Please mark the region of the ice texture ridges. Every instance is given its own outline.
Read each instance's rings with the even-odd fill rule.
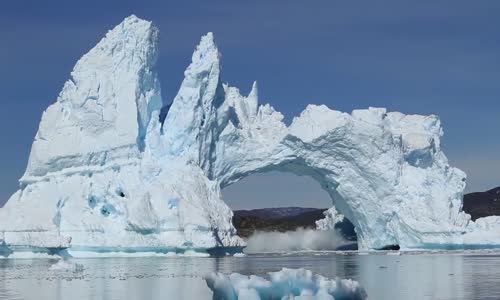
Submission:
[[[72,251],[150,251],[165,252],[183,249],[203,249],[244,246],[231,223],[232,212],[222,200],[221,189],[251,174],[275,170],[310,176],[332,197],[331,218],[318,224],[327,229],[342,214],[355,225],[360,249],[377,249],[398,244],[402,249],[483,247],[500,246],[500,218],[490,217],[473,222],[462,210],[462,198],[466,177],[463,172],[450,166],[441,148],[442,126],[437,116],[406,115],[379,108],[356,110],[349,114],[333,110],[323,105],[309,105],[288,127],[283,120],[283,115],[268,104],[258,105],[258,85],[254,83],[248,96],[221,81],[221,57],[211,33],[203,36],[194,53],[178,93],[171,104],[164,120],[160,121],[161,93],[155,66],[158,55],[158,30],[149,22],[130,16],[112,30],[77,63],[57,100],[44,114],[32,148],[27,169],[20,181],[21,187],[0,211],[0,244],[11,249],[41,248],[54,249],[68,248]]]

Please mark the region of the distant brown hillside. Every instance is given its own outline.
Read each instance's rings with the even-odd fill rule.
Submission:
[[[464,211],[470,214],[473,220],[483,217],[495,215],[500,216],[500,187],[498,187],[485,192],[479,192],[467,194],[464,197],[464,202],[463,207]]]
[[[294,231],[299,228],[314,229],[316,220],[324,218],[323,212],[327,209],[288,207],[281,208],[270,208],[250,210],[244,210],[234,211],[233,223],[237,230],[239,235],[245,238],[250,236],[256,231],[277,231],[279,232]],[[347,220],[339,225],[339,230],[343,233],[344,237],[350,240],[355,240],[354,226]]]

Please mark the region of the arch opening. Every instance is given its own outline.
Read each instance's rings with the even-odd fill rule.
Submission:
[[[329,196],[314,179],[308,176],[300,176],[289,172],[271,171],[253,174],[243,178],[235,183],[229,185],[222,190],[223,198],[232,210],[244,210],[291,206],[299,207],[322,208],[326,209],[332,206],[332,202]]]
[[[333,187],[323,185],[311,174],[299,175],[295,171],[271,171],[259,172],[246,176],[222,189],[222,196],[227,205],[233,210],[234,215],[232,220],[239,236],[247,240],[251,251],[262,248],[254,246],[256,243],[267,244],[269,239],[283,242],[271,243],[275,246],[290,250],[321,250],[344,249],[357,249],[357,237],[352,224],[346,217],[328,230],[318,230],[316,222],[325,218],[328,210],[332,205],[332,195],[327,191]],[[300,239],[309,241],[303,243]],[[292,246],[288,243],[293,240]]]

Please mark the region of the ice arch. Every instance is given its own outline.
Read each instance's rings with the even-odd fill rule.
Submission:
[[[236,88],[223,84],[220,79],[220,56],[211,33],[203,37],[193,56],[193,61],[185,73],[185,79],[171,106],[163,125],[163,151],[170,155],[180,157],[200,167],[209,180],[216,182],[219,188],[223,188],[251,174],[273,170],[312,176],[330,196],[336,209],[352,221],[356,228],[360,248],[365,249],[383,248],[391,245],[402,245],[406,247],[428,247],[456,241],[443,241],[443,237],[457,237],[463,234],[470,217],[461,211],[462,195],[465,184],[465,173],[449,166],[446,157],[440,148],[441,126],[437,116],[407,116],[400,113],[387,113],[385,109],[375,108],[354,111],[350,114],[335,111],[323,106],[309,105],[288,127],[284,124],[282,115],[268,105],[258,105],[258,90],[255,82],[249,95],[244,98]]]
[[[255,83],[249,96],[242,96],[237,89],[222,83],[220,57],[211,32],[202,38],[192,57],[192,62],[185,72],[185,78],[164,119],[160,117],[161,97],[155,66],[158,54],[158,30],[149,22],[130,16],[112,30],[91,50],[79,60],[55,103],[44,112],[30,155],[27,169],[20,181],[20,188],[0,211],[0,255],[7,256],[15,250],[57,251],[68,248],[73,255],[80,251],[165,251],[239,246],[243,245],[231,223],[232,212],[221,198],[221,189],[251,174],[273,170],[312,176],[328,192],[336,209],[354,223],[360,249],[377,249],[396,244],[404,248],[438,248],[476,246],[495,246],[500,244],[500,218],[492,217],[472,221],[461,209],[466,174],[450,165],[440,147],[441,125],[437,116],[402,115],[378,108],[342,113],[323,106],[310,105],[287,127],[282,120],[283,116],[269,105],[258,105],[258,89]]]

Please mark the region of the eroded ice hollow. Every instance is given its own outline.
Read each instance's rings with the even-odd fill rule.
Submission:
[[[443,132],[437,116],[406,115],[377,108],[354,111],[350,114],[332,110],[323,105],[309,105],[288,127],[283,121],[283,116],[269,105],[259,105],[256,83],[248,96],[242,96],[237,88],[228,86],[221,81],[220,55],[211,33],[203,36],[192,57],[192,62],[185,72],[185,78],[162,123],[159,116],[163,105],[155,65],[158,55],[158,30],[149,22],[130,16],[108,33],[99,43],[79,60],[57,99],[44,113],[32,147],[27,168],[20,181],[20,188],[0,211],[0,254],[6,257],[14,251],[58,251],[66,248],[70,254],[85,251],[149,251],[153,252],[212,249],[244,246],[231,223],[232,212],[221,198],[221,189],[251,174],[275,170],[310,176],[330,195],[334,206],[328,219],[321,224],[325,228],[337,218],[337,210],[355,225],[360,249],[379,249],[397,244],[403,249],[493,247],[500,245],[500,217],[487,217],[473,222],[462,210],[462,198],[466,175],[450,165],[440,147],[440,139]]]

